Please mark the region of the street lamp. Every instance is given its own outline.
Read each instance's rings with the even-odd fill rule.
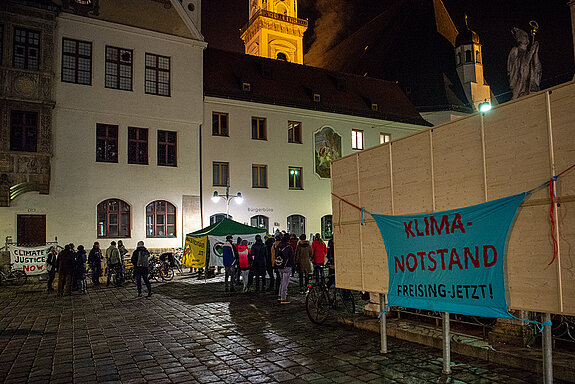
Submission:
[[[488,102],[485,98],[485,101],[479,104],[478,107],[478,108],[481,113],[485,113],[489,111],[492,107],[490,102]]]
[[[227,208],[226,213],[226,217],[229,218],[229,207],[230,201],[236,198],[236,202],[237,204],[241,204],[243,202],[243,198],[242,193],[238,192],[234,195],[230,195],[229,192],[229,182],[226,187],[226,191],[225,196],[222,196],[216,191],[213,192],[212,200],[215,204],[216,203],[222,198],[226,200]]]

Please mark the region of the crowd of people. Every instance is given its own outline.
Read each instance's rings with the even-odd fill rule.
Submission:
[[[112,274],[116,274],[116,279],[122,281],[125,274],[125,256],[129,253],[120,239],[117,244],[113,240],[103,255],[99,242],[95,242],[88,254],[83,245],[78,245],[76,250],[74,243],[66,244],[59,253],[55,246],[51,247],[47,255],[46,266],[48,272],[47,289],[48,293],[54,291],[53,285],[57,272],[58,276],[57,296],[70,295],[72,291],[76,290],[83,294],[87,293],[87,286],[86,275],[89,267],[93,287],[101,285],[101,278],[106,277],[106,285],[110,286]],[[141,280],[144,280],[148,293],[148,297],[152,295],[151,285],[148,278],[148,271],[150,254],[144,245],[144,241],[139,241],[131,257],[131,261],[134,267],[134,275],[136,279],[138,296],[142,295]]]
[[[333,239],[330,239],[327,246],[318,232],[310,243],[305,234],[298,236],[284,232],[265,236],[255,235],[255,243],[249,248],[247,240],[238,237],[235,244],[232,235],[226,236],[226,241],[222,248],[225,274],[224,279],[225,292],[236,292],[236,285],[243,284],[242,291],[249,292],[255,284],[255,293],[271,292],[275,294],[281,304],[289,304],[287,295],[290,279],[297,272],[299,276],[299,292],[305,294],[311,278],[316,282],[324,283],[324,266],[329,266],[327,286],[333,285],[335,277],[334,270]],[[46,266],[48,273],[47,291],[54,292],[53,283],[58,273],[57,296],[71,295],[71,291],[76,290],[83,294],[87,293],[86,275],[89,268],[91,272],[92,288],[101,285],[101,279],[105,277],[107,286],[111,285],[111,277],[114,273],[117,279],[122,280],[125,273],[125,260],[129,252],[120,239],[117,244],[113,240],[103,254],[99,242],[95,242],[88,253],[81,244],[76,249],[73,243],[66,244],[60,252],[55,247],[51,247],[47,257]],[[148,275],[150,254],[143,241],[139,241],[130,259],[133,266],[138,295],[142,297],[142,279],[147,289],[147,297],[153,295]],[[270,283],[266,288],[266,275]]]
[[[327,257],[329,271],[327,284],[329,286],[334,283],[335,276],[334,272],[333,239],[329,239],[328,247],[317,232],[311,244],[304,233],[298,237],[294,234],[282,233],[277,233],[273,236],[267,235],[263,240],[260,234],[255,236],[255,242],[250,249],[246,240],[238,237],[235,244],[233,236],[228,235],[222,248],[224,269],[224,291],[229,292],[234,292],[241,279],[243,286],[242,292],[249,292],[255,280],[255,293],[272,292],[276,295],[280,304],[289,304],[287,295],[290,278],[298,272],[300,293],[305,293],[312,273],[314,281],[324,283],[324,269]],[[270,281],[266,289],[266,275]]]

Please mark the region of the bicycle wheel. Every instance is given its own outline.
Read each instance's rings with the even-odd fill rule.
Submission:
[[[343,306],[344,310],[349,313],[355,313],[355,300],[351,291],[346,289],[340,289],[339,291],[339,295],[341,299]]]
[[[14,279],[14,282],[15,284],[20,286],[25,284],[27,280],[27,276],[25,272],[20,270],[15,270],[11,273]]]
[[[160,268],[160,274],[162,279],[166,281],[168,281],[172,280],[174,276],[174,272],[172,268],[168,265],[164,263]]]
[[[306,310],[308,317],[312,322],[316,324],[320,324],[324,323],[327,318],[329,314],[330,307],[329,298],[327,293],[325,289],[321,286],[316,285],[311,288],[308,293],[306,297]]]

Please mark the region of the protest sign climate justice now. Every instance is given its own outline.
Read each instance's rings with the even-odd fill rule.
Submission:
[[[465,208],[419,215],[400,215],[396,216],[372,214],[381,232],[387,253],[389,273],[389,285],[388,300],[390,306],[397,306],[488,317],[512,317],[507,310],[505,289],[504,260],[507,237],[519,206],[528,193],[524,193]]]

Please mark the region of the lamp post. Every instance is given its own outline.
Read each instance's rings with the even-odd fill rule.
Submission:
[[[231,201],[235,198],[238,199],[235,201],[239,204],[243,203],[243,198],[242,193],[238,192],[234,195],[230,195],[229,192],[229,181],[226,186],[226,191],[225,196],[222,196],[216,191],[213,192],[212,200],[215,204],[216,203],[222,198],[226,200],[227,209],[226,212],[226,218],[229,218],[229,205]]]

